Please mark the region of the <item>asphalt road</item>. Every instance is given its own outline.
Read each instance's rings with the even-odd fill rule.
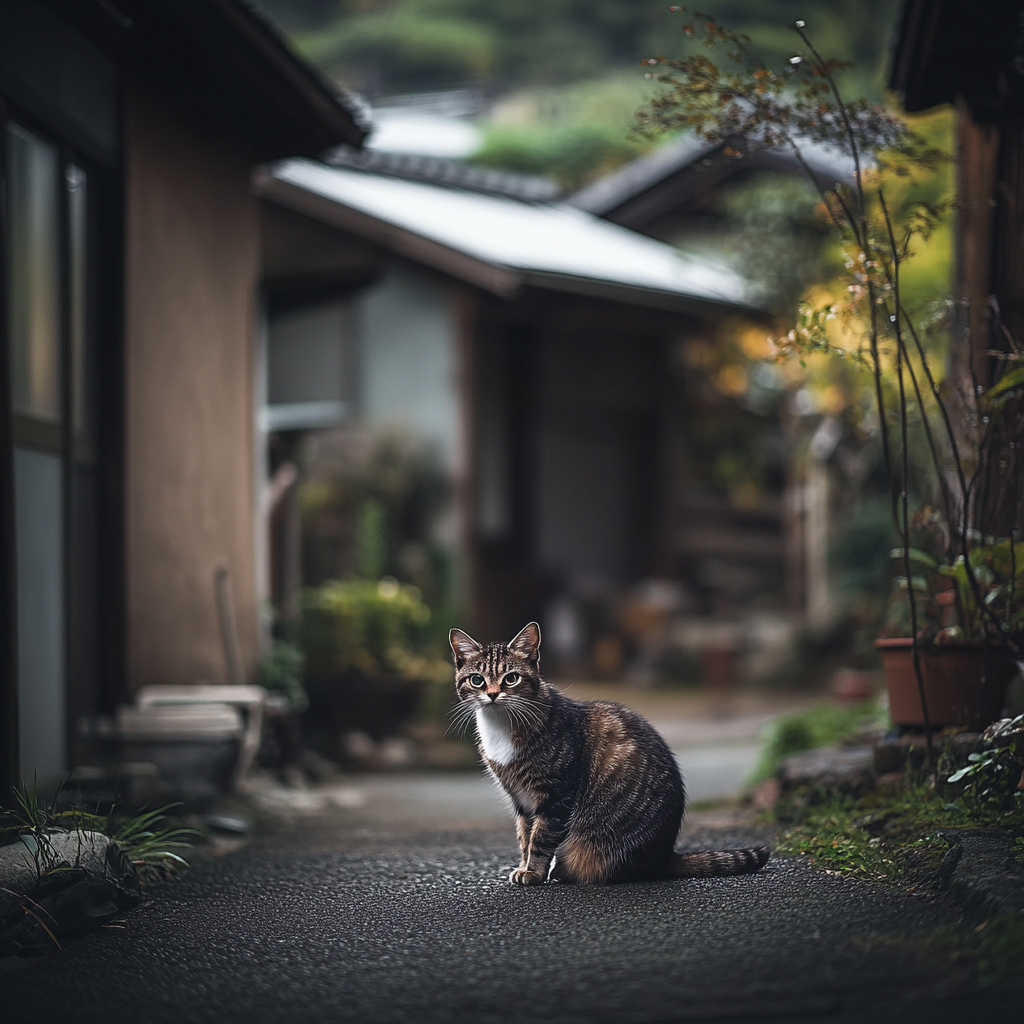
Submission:
[[[367,1022],[658,1022],[715,1020],[842,1021],[1017,1019],[1019,997],[969,993],[966,976],[945,958],[927,954],[919,937],[956,917],[950,908],[879,887],[811,871],[801,862],[773,858],[758,876],[607,887],[513,888],[504,880],[515,856],[513,829],[480,799],[461,804],[458,780],[438,780],[386,797],[386,789],[335,788],[336,797],[293,817],[291,825],[149,892],[143,906],[106,928],[38,961],[19,962],[0,972],[0,1003],[5,1021],[88,1022]],[[692,847],[742,844],[765,837],[765,828],[722,823],[716,828],[691,830],[682,844]]]

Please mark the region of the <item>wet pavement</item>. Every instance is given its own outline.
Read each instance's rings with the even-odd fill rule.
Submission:
[[[283,823],[245,848],[199,866],[182,879],[147,890],[143,905],[123,919],[38,961],[9,962],[0,972],[0,1001],[6,1019],[45,1022],[268,1022],[470,1022],[478,1024],[711,1021],[879,1022],[916,1020],[1017,1019],[1020,993],[976,992],[964,967],[925,944],[927,935],[958,918],[955,908],[887,888],[810,870],[804,862],[775,858],[756,876],[601,887],[512,888],[505,879],[517,858],[513,828],[492,785],[473,775],[352,776],[300,793],[265,787],[264,799],[291,805]],[[710,713],[691,736],[679,717],[661,723],[699,793],[691,767],[701,750],[739,768],[735,750],[751,744],[757,710],[723,716]],[[691,848],[728,847],[772,838],[772,830],[737,808],[693,813],[679,845]],[[643,709],[657,722],[658,708]]]
[[[954,919],[954,910],[887,889],[810,871],[802,862],[775,859],[757,876],[606,887],[545,886],[533,889],[513,888],[504,880],[515,856],[511,826],[467,817],[460,828],[416,813],[403,823],[379,824],[381,803],[321,812],[149,892],[142,907],[102,930],[40,960],[19,963],[0,980],[6,1020],[54,1021],[225,1022],[530,1022],[758,1020],[871,1021],[912,1019],[925,1003],[929,1021],[960,1020],[965,1012],[1006,1013],[1008,997],[987,994],[981,1002],[961,1003],[967,978],[896,935],[919,935]],[[766,829],[738,822],[691,831],[684,844],[692,847],[746,843],[765,837]],[[450,823],[466,808],[450,808]]]

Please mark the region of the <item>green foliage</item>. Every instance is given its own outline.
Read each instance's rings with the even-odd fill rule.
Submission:
[[[15,805],[11,808],[0,808],[0,846],[19,840],[32,852],[40,881],[52,874],[67,870],[69,866],[57,859],[50,838],[56,833],[79,832],[96,832],[111,837],[132,864],[142,884],[158,880],[189,866],[178,851],[186,851],[191,845],[190,838],[201,833],[169,822],[168,813],[178,804],[172,804],[136,815],[118,814],[113,808],[109,815],[100,815],[77,808],[55,809],[56,801],[49,803],[39,798],[34,787],[24,785],[15,789]]]
[[[839,268],[829,266],[830,250],[824,245],[828,231],[816,211],[819,199],[811,183],[801,178],[764,173],[726,188],[723,193],[723,207],[728,233],[724,248],[732,263],[757,289],[763,301],[778,309],[792,309],[809,285]],[[786,259],[778,258],[781,251],[786,253]]]
[[[801,824],[794,828],[780,831],[775,851],[782,855],[808,857],[817,869],[852,875],[877,881],[898,882],[904,878],[905,862],[899,851],[884,847],[880,838],[853,824],[856,817],[857,805],[852,799],[840,797],[808,813]]]
[[[833,703],[824,703],[779,717],[769,724],[762,735],[762,748],[758,763],[747,782],[752,784],[772,776],[783,759],[791,754],[837,743],[867,726],[887,718],[877,701],[872,700],[859,704],[845,706]]]
[[[302,578],[312,585],[353,576],[376,581],[389,574],[417,586],[430,606],[440,608],[452,598],[448,554],[436,540],[436,522],[448,505],[451,488],[434,450],[404,430],[364,431],[355,428],[319,437],[300,495],[303,548]]]
[[[376,499],[369,499],[364,504],[360,512],[356,530],[356,568],[359,576],[368,580],[379,580],[384,574],[387,558],[386,513],[383,503]]]
[[[1008,539],[998,539],[971,549],[966,560],[961,554],[952,565],[936,566],[931,567],[955,584],[958,609],[962,617],[962,625],[949,627],[951,638],[982,638],[994,618],[1003,633],[1017,633],[1024,623],[1024,543],[1013,543]],[[982,607],[988,611],[983,615]]]
[[[1017,788],[1024,765],[1024,757],[1018,754],[1018,742],[1012,741],[1005,745],[988,749],[968,755],[968,765],[958,770],[946,780],[950,784],[963,782],[962,801],[975,814],[999,814],[1005,812],[1015,813],[1024,819],[1024,792]]]
[[[513,4],[495,4],[479,0],[259,0],[259,5],[296,36],[302,46],[323,68],[363,90],[438,89],[484,78],[506,83],[571,81],[602,74],[615,67],[629,67],[646,54],[671,50],[680,31],[658,3],[624,3],[619,0],[520,0]],[[887,0],[774,0],[769,23],[760,0],[717,0],[715,12],[751,35],[753,48],[766,60],[786,59],[792,51],[791,38],[776,25],[801,17],[810,20],[823,44],[866,69],[857,80],[859,88],[878,90],[884,46],[897,8]]]
[[[414,90],[430,83],[486,79],[494,72],[496,59],[494,31],[491,27],[463,19],[417,10],[414,5],[406,4],[390,10],[372,10],[339,20],[323,31],[301,34],[296,42],[306,57],[332,74],[351,79],[364,88],[382,82],[387,90]]]
[[[109,834],[134,866],[142,884],[158,881],[187,867],[188,863],[177,851],[187,851],[191,845],[191,838],[202,834],[195,829],[168,824],[167,812],[173,810],[179,804],[170,804],[155,810],[121,818],[113,818],[111,822],[113,829]]]
[[[363,580],[332,581],[303,593],[303,642],[310,671],[357,672],[367,676],[395,675],[407,678],[434,678],[442,670],[447,677],[448,665],[431,651],[429,627],[431,614],[418,589],[385,577],[378,582]]]
[[[568,190],[575,190],[594,178],[610,172],[641,153],[644,147],[627,139],[616,126],[587,123],[567,125],[520,127],[498,124],[487,127],[482,147],[471,157],[471,163],[525,173],[550,175]]]
[[[947,558],[950,531],[939,510],[926,505],[915,514],[912,526],[916,547],[893,549],[889,554],[901,571],[908,560],[912,567],[911,583],[917,600],[919,624],[926,627],[925,636],[937,643],[958,641],[982,642],[986,637],[1019,641],[1024,630],[1024,542],[1011,543],[1009,538],[984,538],[972,531],[967,538],[970,544],[967,559],[960,553],[950,562]],[[909,635],[907,620],[888,624],[888,635]],[[896,583],[905,601],[907,586],[905,575],[897,575]]]
[[[300,713],[309,704],[303,683],[305,656],[299,645],[280,639],[275,639],[270,653],[263,658],[260,665],[260,682],[269,691],[281,694],[287,699],[289,708]]]
[[[859,800],[835,794],[819,794],[818,800],[802,806],[792,800],[779,806],[777,816],[793,820],[780,830],[775,850],[782,855],[806,855],[817,869],[841,872],[880,881],[913,881],[922,867],[936,869],[949,846],[940,830],[986,827],[1016,829],[1024,825],[1024,809],[1019,805],[1006,811],[961,800],[950,801],[933,788],[923,784],[911,787],[897,797],[885,799],[875,792]]]

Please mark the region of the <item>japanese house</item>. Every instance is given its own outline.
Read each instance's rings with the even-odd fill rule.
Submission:
[[[91,722],[146,684],[225,680],[213,581],[216,570],[228,571],[244,667],[251,674],[257,659],[257,509],[262,459],[253,388],[261,283],[261,214],[249,180],[254,165],[288,156],[313,156],[341,143],[359,147],[364,133],[348,104],[289,52],[277,35],[238,0],[1,0],[0,5],[0,614],[0,793],[18,779],[50,779],[88,755]]]
[[[291,297],[278,315],[270,308],[268,424],[286,430],[347,423],[403,424],[432,442],[454,488],[450,535],[468,626],[486,637],[511,635],[527,620],[540,617],[548,629],[546,650],[567,660],[589,659],[603,625],[587,621],[587,607],[614,600],[643,580],[677,581],[685,543],[672,517],[673,493],[685,469],[687,378],[679,347],[726,317],[759,315],[746,298],[746,283],[734,273],[571,207],[542,200],[516,179],[441,162],[369,153],[338,157],[332,166],[308,161],[283,162],[259,179],[266,225],[268,294]],[[312,366],[314,350],[323,370],[301,384],[296,366]],[[301,257],[309,299],[299,304],[304,282],[295,271]],[[316,291],[333,283],[334,296]]]

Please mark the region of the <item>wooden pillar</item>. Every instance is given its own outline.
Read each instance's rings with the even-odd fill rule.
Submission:
[[[959,204],[956,227],[956,269],[955,296],[962,310],[954,328],[958,334],[951,349],[951,375],[957,388],[972,390],[974,384],[986,385],[991,379],[991,358],[985,353],[992,347],[990,305],[989,298],[992,293],[994,220],[997,206],[996,180],[1000,135],[997,125],[977,123],[967,102],[960,97],[957,104],[957,139]]]

